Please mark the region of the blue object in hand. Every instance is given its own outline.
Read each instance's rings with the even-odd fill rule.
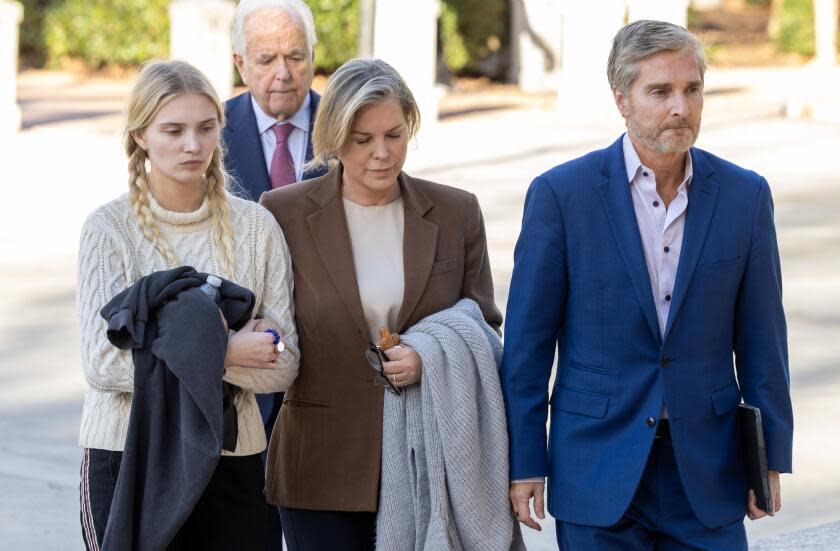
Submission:
[[[272,328],[268,328],[263,331],[270,334],[274,337],[273,343],[277,348],[278,352],[282,352],[285,348],[278,331]]]

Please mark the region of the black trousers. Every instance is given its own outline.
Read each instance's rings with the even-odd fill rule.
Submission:
[[[286,545],[289,551],[373,551],[375,547],[376,513],[367,512],[319,511],[279,507]]]
[[[259,455],[237,457],[225,456],[221,458],[207,487],[190,515],[168,547],[169,551],[251,549],[260,550],[266,547],[267,523],[266,502],[263,495],[264,475],[262,462]],[[80,499],[82,532],[87,551],[98,551],[101,547],[113,498],[123,453],[96,449],[85,449],[81,470]]]

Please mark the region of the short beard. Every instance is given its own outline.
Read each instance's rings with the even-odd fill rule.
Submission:
[[[628,131],[647,149],[660,153],[679,153],[688,151],[696,142],[700,129],[695,129],[684,118],[677,122],[654,128],[644,126],[631,115],[626,118]],[[689,130],[690,136],[683,133],[664,135],[667,129],[685,128]]]

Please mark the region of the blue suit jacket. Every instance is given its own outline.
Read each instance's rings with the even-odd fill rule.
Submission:
[[[225,147],[225,166],[236,182],[233,187],[232,192],[256,202],[263,192],[271,190],[270,177],[265,165],[265,159],[259,134],[255,115],[253,110],[250,91],[225,101],[225,111],[226,123],[222,134]],[[305,158],[307,162],[312,159],[311,133],[320,99],[316,92],[310,90],[310,137]],[[327,172],[325,168],[303,173],[303,181],[320,176]]]
[[[502,379],[510,435],[512,480],[548,475],[548,503],[551,514],[564,521],[603,527],[618,522],[631,502],[645,466],[656,430],[645,423],[648,416],[658,420],[663,403],[667,405],[678,468],[690,504],[702,524],[715,527],[744,518],[747,488],[739,447],[737,405],[743,400],[761,408],[765,430],[769,469],[791,472],[792,420],[780,268],[769,185],[762,177],[698,149],[691,149],[694,170],[685,222],[684,238],[665,336],[661,338],[619,138],[612,146],[556,167],[535,179],[528,190],[508,301]],[[558,357],[556,381],[549,401],[547,390],[556,344]],[[551,406],[549,445],[545,437],[549,402]]]

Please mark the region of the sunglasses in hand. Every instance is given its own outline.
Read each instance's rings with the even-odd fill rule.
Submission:
[[[383,385],[385,389],[396,395],[401,394],[401,389],[395,386],[391,380],[387,378],[387,376],[384,372],[384,363],[389,360],[380,346],[370,343],[368,348],[365,353],[367,361],[375,372],[375,381],[379,384]]]

